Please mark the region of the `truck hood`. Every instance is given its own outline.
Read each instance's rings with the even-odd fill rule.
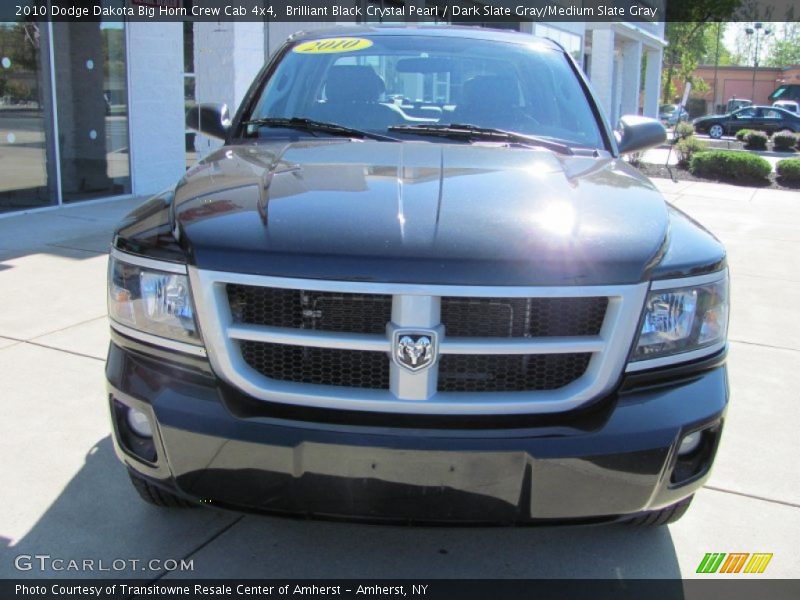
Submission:
[[[393,143],[327,138],[309,141],[242,145],[222,148],[189,171],[176,189],[172,213],[173,229],[190,262],[203,269],[299,278],[474,285],[578,285],[634,283],[644,280],[663,251],[670,223],[666,202],[650,182],[625,163],[612,157],[563,156],[547,151],[492,145],[415,142]]]

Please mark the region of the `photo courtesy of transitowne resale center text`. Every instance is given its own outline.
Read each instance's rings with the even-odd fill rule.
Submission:
[[[800,280],[794,258],[800,242],[800,9],[797,0],[486,0],[152,0],[0,1],[0,393],[5,411],[0,427],[5,489],[0,524],[0,598],[426,598],[796,599],[800,593],[800,481],[790,458],[797,453]]]

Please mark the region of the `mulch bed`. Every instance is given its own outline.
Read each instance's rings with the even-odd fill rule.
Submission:
[[[707,182],[720,183],[749,187],[755,187],[768,189],[787,190],[800,190],[800,183],[794,183],[782,182],[777,178],[775,172],[771,173],[768,180],[757,180],[753,181],[724,179],[713,179],[695,176],[686,169],[675,166],[668,167],[663,165],[648,163],[639,163],[636,167],[644,174],[649,177],[654,177],[670,179],[675,179],[679,181]]]

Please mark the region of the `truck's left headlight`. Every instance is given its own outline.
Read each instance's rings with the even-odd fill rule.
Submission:
[[[184,274],[174,273],[152,267],[130,263],[112,255],[109,264],[108,289],[108,307],[110,319],[120,324],[148,334],[197,345],[202,343],[195,319],[188,277]]]
[[[693,286],[677,286],[666,289],[651,290],[648,296],[637,342],[630,361],[640,361],[673,356],[678,363],[683,353],[705,349],[711,352],[726,341],[729,307],[727,270],[711,281]]]

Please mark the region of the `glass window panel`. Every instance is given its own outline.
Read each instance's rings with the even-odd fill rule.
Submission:
[[[48,29],[46,23],[19,22],[0,22],[0,212],[45,206],[57,203],[55,165],[51,144],[53,121],[50,81]]]
[[[68,202],[130,193],[130,185],[125,32],[122,22],[73,22],[53,24],[55,70],[62,194],[63,202]]]
[[[186,113],[196,103],[196,80],[194,70],[194,24],[191,22],[184,22],[183,31],[184,67],[183,82],[184,80],[184,108]],[[195,146],[196,132],[187,128],[185,134],[186,168],[188,169],[194,166],[197,162],[198,158]]]

